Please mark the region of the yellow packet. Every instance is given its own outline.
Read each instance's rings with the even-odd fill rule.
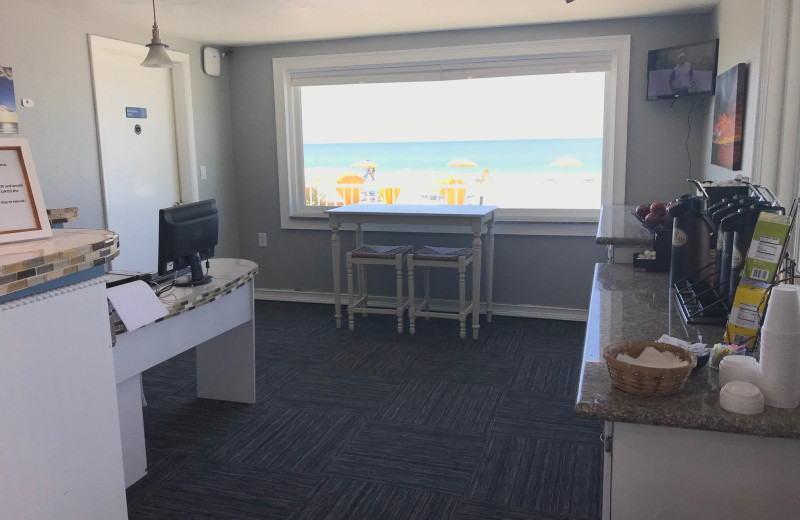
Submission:
[[[771,284],[750,279],[743,278],[737,287],[724,338],[725,343],[744,345],[749,350],[753,350],[755,346],[755,339],[759,330],[759,325],[765,309],[767,298],[765,296]]]

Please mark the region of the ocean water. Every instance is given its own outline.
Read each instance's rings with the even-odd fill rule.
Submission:
[[[453,141],[449,142],[371,143],[313,144],[304,144],[305,168],[348,168],[357,161],[369,159],[378,165],[376,173],[382,175],[406,170],[440,172],[452,175],[460,168],[447,167],[447,163],[457,158],[467,158],[476,163],[476,167],[460,169],[462,173],[473,171],[481,172],[488,167],[491,172],[522,173],[536,173],[564,171],[565,167],[549,166],[552,162],[562,157],[571,157],[579,160],[584,165],[567,167],[566,172],[575,174],[598,173],[602,170],[602,139],[542,139],[534,140]]]
[[[602,139],[550,139],[540,140],[385,143],[305,144],[305,185],[307,189],[307,204],[320,205],[350,204],[353,197],[347,199],[341,177],[347,175],[364,176],[366,170],[351,165],[359,161],[369,160],[377,165],[374,180],[368,177],[350,187],[360,193],[360,202],[382,202],[387,188],[399,189],[396,203],[411,204],[441,204],[449,198],[458,198],[465,204],[490,204],[508,208],[600,208],[602,161]],[[576,159],[583,164],[572,166],[552,166],[553,161],[566,157]],[[453,167],[446,164],[455,159],[468,159],[476,163],[475,167]],[[458,185],[445,186],[457,178]],[[482,172],[488,168],[488,177],[482,177]]]

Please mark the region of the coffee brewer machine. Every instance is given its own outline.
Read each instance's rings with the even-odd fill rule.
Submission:
[[[673,221],[672,247],[670,269],[670,285],[680,283],[711,285],[707,279],[713,272],[713,264],[709,253],[710,249],[709,244],[712,226],[706,213],[708,198],[704,196],[696,196],[684,195],[670,204],[668,212]]]
[[[698,185],[699,196],[684,195],[669,205],[669,213],[673,218],[672,254],[670,269],[670,285],[676,292],[679,306],[685,321],[689,323],[725,323],[735,295],[759,215],[765,211],[785,214],[785,209],[768,188],[742,181],[749,193],[733,190],[711,205],[707,191],[702,184],[694,180],[688,180]]]

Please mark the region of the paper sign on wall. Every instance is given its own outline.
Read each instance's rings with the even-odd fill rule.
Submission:
[[[0,243],[48,237],[52,235],[28,143],[26,139],[0,139]]]

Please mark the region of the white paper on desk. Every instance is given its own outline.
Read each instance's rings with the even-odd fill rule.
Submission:
[[[148,284],[140,280],[122,284],[107,289],[107,296],[128,331],[132,331],[167,315],[168,311]]]

